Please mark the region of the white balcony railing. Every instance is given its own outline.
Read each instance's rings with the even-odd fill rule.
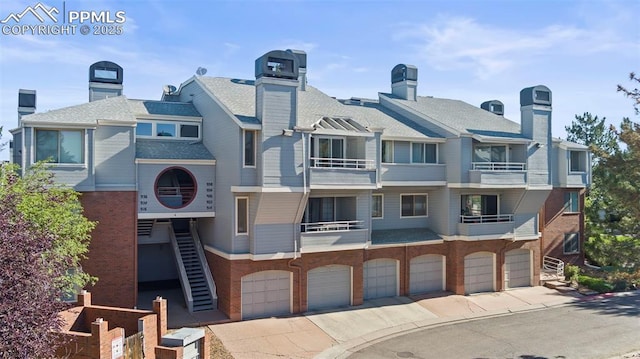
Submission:
[[[363,221],[358,221],[355,220],[351,221],[342,221],[326,222],[304,223],[301,224],[301,232],[312,232],[335,231],[343,231],[359,229],[363,229]]]
[[[310,167],[315,168],[335,168],[356,169],[375,170],[375,161],[371,160],[361,159],[354,159],[332,158],[328,158],[310,157]]]
[[[513,214],[500,214],[498,215],[460,215],[460,223],[467,223],[471,224],[488,223],[509,222],[513,222]]]
[[[502,162],[472,162],[472,170],[493,171],[522,171],[526,170],[526,163]]]

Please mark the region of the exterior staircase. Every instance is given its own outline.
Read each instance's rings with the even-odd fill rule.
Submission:
[[[217,297],[215,293],[215,286],[204,255],[197,233],[188,220],[172,220],[172,228],[171,237],[177,262],[185,301],[190,312],[212,310],[217,308]]]

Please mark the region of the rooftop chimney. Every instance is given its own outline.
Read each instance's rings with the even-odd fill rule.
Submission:
[[[298,77],[299,83],[298,89],[302,91],[306,91],[306,87],[307,59],[307,53],[301,50],[297,50],[287,49],[286,51],[293,54],[297,57],[299,67],[298,71],[299,75]]]
[[[528,179],[531,184],[543,185],[551,185],[551,158],[552,136],[551,132],[552,124],[552,92],[545,86],[539,85],[523,89],[520,93],[521,115],[521,129],[522,135],[532,140],[529,150],[529,156],[527,161]]]
[[[503,116],[504,114],[504,105],[501,101],[495,100],[490,100],[492,101],[487,101],[482,103],[480,107],[485,110],[493,113],[497,115]]]
[[[36,90],[19,89],[18,100],[18,120],[20,120],[23,116],[35,113],[36,109]]]
[[[391,80],[392,94],[405,100],[416,101],[417,95],[417,82],[418,70],[416,66],[403,64],[398,64],[391,70]]]
[[[118,65],[109,61],[100,61],[91,65],[89,71],[89,102],[122,95],[123,85],[123,69]]]

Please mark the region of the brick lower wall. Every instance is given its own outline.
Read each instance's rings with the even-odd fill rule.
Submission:
[[[242,277],[250,274],[268,270],[279,270],[291,272],[293,277],[292,298],[293,313],[303,312],[307,311],[307,273],[315,268],[330,265],[346,265],[351,267],[353,275],[352,290],[352,305],[362,305],[364,296],[363,265],[367,260],[389,258],[399,261],[399,295],[409,295],[410,267],[411,259],[426,254],[444,255],[446,259],[446,289],[457,294],[464,294],[464,257],[472,253],[479,252],[489,252],[496,255],[496,290],[500,291],[505,289],[503,274],[505,269],[505,254],[511,250],[521,248],[528,249],[533,253],[532,261],[534,285],[538,285],[541,258],[539,241],[521,241],[490,240],[469,242],[463,241],[453,241],[436,244],[404,246],[313,253],[306,253],[294,260],[286,259],[257,261],[247,260],[230,260],[208,251],[205,252],[216,284],[218,299],[218,309],[225,313],[232,320],[241,320],[241,306]]]
[[[563,260],[566,263],[581,265],[584,263],[584,218],[583,213],[584,207],[585,189],[555,188],[549,196],[545,204],[542,216],[544,225],[542,230],[541,251],[543,256],[546,255]],[[563,213],[564,207],[564,192],[580,190],[580,213]],[[580,251],[576,254],[563,254],[563,245],[565,234],[575,232],[580,233]]]
[[[96,228],[91,234],[92,238],[89,248],[88,258],[82,262],[83,269],[92,275],[97,277],[98,281],[95,285],[88,288],[93,294],[93,300],[94,304],[131,308],[136,307],[137,293],[137,254],[136,229],[137,223],[136,192],[132,191],[125,192],[88,192],[82,193],[81,200],[85,216],[91,220],[99,222]]]

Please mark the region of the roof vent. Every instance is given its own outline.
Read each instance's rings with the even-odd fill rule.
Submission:
[[[166,95],[171,95],[175,93],[177,89],[175,86],[171,85],[164,85],[163,88],[163,94]]]
[[[520,102],[521,106],[536,105],[542,105],[551,106],[552,102],[552,95],[550,89],[542,85],[531,87],[521,90],[520,95]]]
[[[502,102],[497,100],[490,100],[492,101],[487,101],[482,103],[480,107],[485,110],[501,116],[504,115],[504,106]]]
[[[117,84],[123,84],[123,69],[118,65],[112,62],[108,61],[101,61],[95,63],[90,66],[89,79],[90,82],[108,83]]]
[[[408,80],[411,81],[417,81],[418,71],[417,66],[402,64],[398,64],[392,69],[391,76],[391,80],[392,84],[395,83]]]

